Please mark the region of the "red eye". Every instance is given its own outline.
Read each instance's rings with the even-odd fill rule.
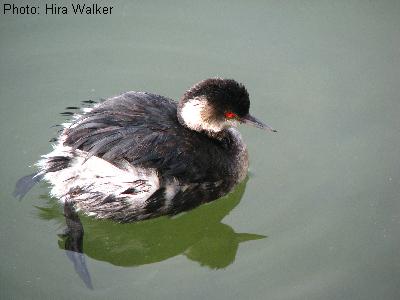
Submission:
[[[225,115],[226,118],[229,119],[233,119],[237,117],[237,115],[235,113],[231,112],[226,112]]]

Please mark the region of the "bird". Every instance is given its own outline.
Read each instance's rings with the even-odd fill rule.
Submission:
[[[247,147],[237,128],[238,124],[248,124],[266,131],[278,132],[249,113],[250,103],[248,92],[243,84],[232,79],[210,78],[196,83],[185,92],[178,102],[166,97],[151,93],[130,91],[107,99],[88,108],[83,109],[82,113],[74,115],[70,122],[63,124],[63,128],[51,152],[42,156],[37,163],[38,171],[33,177],[35,181],[44,180],[51,184],[50,194],[64,204],[72,205],[76,210],[100,219],[109,219],[119,222],[133,222],[166,215],[175,215],[219,198],[231,192],[235,186],[246,178],[249,164]]]

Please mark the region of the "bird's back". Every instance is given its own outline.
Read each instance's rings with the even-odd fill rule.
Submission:
[[[122,162],[143,168],[153,168],[163,177],[174,177],[185,183],[204,181],[217,181],[226,176],[230,168],[230,150],[229,137],[222,140],[213,139],[204,134],[188,129],[180,124],[177,117],[177,103],[167,98],[154,94],[138,92],[128,92],[114,98],[108,99],[79,118],[64,132],[65,138],[64,145],[78,149],[103,159],[117,166]]]

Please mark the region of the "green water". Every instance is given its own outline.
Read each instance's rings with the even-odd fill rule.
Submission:
[[[350,299],[400,299],[400,159],[400,1],[208,1],[188,2],[100,0],[96,3],[114,6],[112,14],[104,16],[44,15],[0,15],[0,126],[1,130],[0,207],[0,299]],[[47,184],[39,184],[20,203],[11,196],[16,179],[33,171],[28,166],[50,150],[49,138],[54,137],[57,129],[50,127],[65,120],[59,113],[67,106],[77,106],[83,100],[107,97],[129,90],[150,91],[177,99],[193,83],[211,76],[233,77],[247,86],[252,100],[251,112],[278,129],[279,134],[269,134],[253,128],[241,128],[251,159],[248,181],[239,186],[231,196],[171,219],[161,218],[135,224],[120,224],[83,218],[85,257],[95,290],[87,289],[63,250],[59,234],[64,228],[62,209],[49,198]],[[25,4],[45,5],[43,1],[29,1]]]

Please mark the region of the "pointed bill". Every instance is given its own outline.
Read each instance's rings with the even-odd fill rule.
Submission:
[[[248,114],[243,117],[240,118],[240,122],[265,130],[267,130],[273,132],[278,132],[269,125],[264,123],[249,114]]]

